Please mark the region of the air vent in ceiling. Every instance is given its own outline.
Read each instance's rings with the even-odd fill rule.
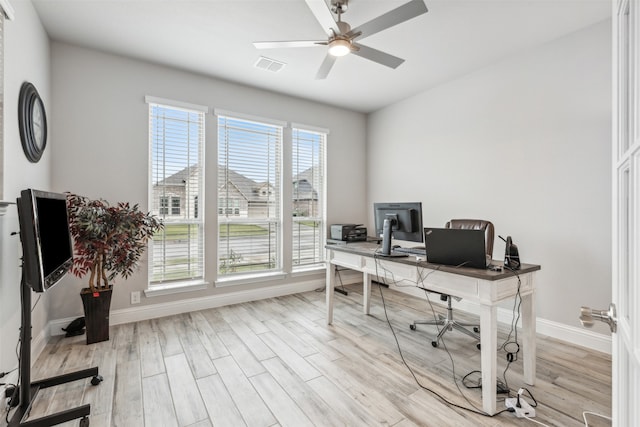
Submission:
[[[278,72],[282,70],[286,64],[282,62],[269,58],[262,56],[261,55],[255,64],[255,67],[261,69],[273,72]]]

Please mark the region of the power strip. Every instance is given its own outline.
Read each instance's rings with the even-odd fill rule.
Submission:
[[[531,418],[535,417],[536,413],[535,412],[535,408],[531,407],[526,401],[523,397],[520,397],[520,407],[517,406],[518,398],[509,398],[505,399],[505,406],[508,408],[513,408],[517,417],[520,418],[525,418],[523,417]]]

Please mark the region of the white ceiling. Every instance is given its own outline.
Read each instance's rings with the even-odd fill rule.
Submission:
[[[258,50],[252,45],[252,41],[293,40],[319,40],[328,37],[303,0],[32,0],[34,5],[51,39],[162,64],[206,75],[364,112],[370,112],[497,61],[520,50],[544,43],[608,18],[611,14],[611,0],[424,0],[430,12],[399,25],[358,41],[407,60],[394,70],[353,55],[339,58],[326,80],[316,80],[315,75],[326,54],[326,47]],[[355,27],[403,4],[408,0],[351,0],[343,20]],[[282,71],[274,73],[255,68],[254,64],[261,55],[287,63]]]

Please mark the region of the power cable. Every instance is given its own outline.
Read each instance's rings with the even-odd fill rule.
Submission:
[[[408,370],[416,383],[420,388],[430,393],[448,405],[459,409],[489,418],[494,417],[504,412],[510,412],[507,408],[492,415],[491,415],[479,410],[472,405],[473,409],[451,402],[439,393],[432,389],[422,384],[418,379],[412,368],[408,364],[403,354],[399,341],[388,316],[384,297],[381,286],[378,286],[383,305],[383,309],[387,323],[395,341],[400,357],[404,365]],[[374,254],[374,257],[376,269],[376,275],[380,277],[378,273],[379,257]],[[469,402],[465,395],[461,393],[464,399]],[[460,392],[460,390],[456,381],[456,386]]]

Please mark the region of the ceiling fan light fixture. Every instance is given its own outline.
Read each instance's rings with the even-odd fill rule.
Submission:
[[[329,43],[329,47],[328,51],[330,55],[337,57],[344,56],[351,52],[351,44],[348,40],[342,39],[335,39]]]

